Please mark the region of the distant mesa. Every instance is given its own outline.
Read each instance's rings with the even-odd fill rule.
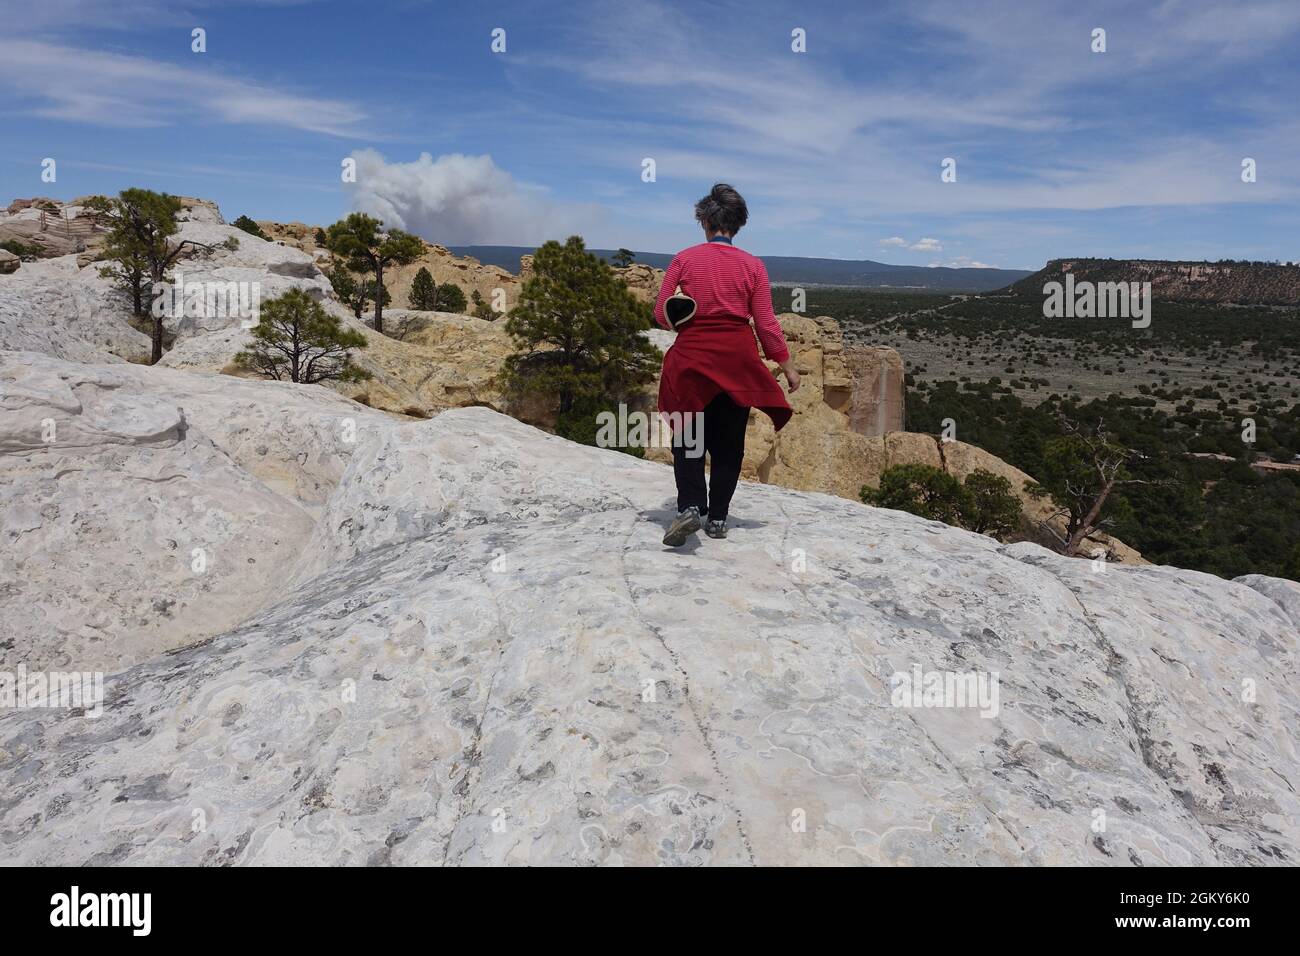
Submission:
[[[1241,260],[1195,261],[1076,258],[1050,260],[1043,269],[997,291],[1015,295],[1041,297],[1045,283],[1060,280],[1066,273],[1073,274],[1075,282],[1150,282],[1152,294],[1155,299],[1213,304],[1300,305],[1300,263],[1279,263]]]

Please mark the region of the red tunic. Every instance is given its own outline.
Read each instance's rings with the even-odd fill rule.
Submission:
[[[787,345],[772,309],[770,287],[765,267],[759,259],[722,241],[693,246],[677,254],[668,269],[655,306],[655,319],[667,328],[663,305],[678,285],[697,302],[697,314],[678,334],[677,339],[665,355],[659,393],[659,411],[667,413],[699,413],[721,391],[739,405],[758,408],[768,414],[779,431],[793,414],[781,385],[760,358],[749,319],[752,315],[767,358],[780,362],[790,357]]]

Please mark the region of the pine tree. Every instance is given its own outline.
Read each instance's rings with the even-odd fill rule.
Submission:
[[[473,305],[471,314],[475,317],[488,320],[495,320],[496,314],[486,302],[478,290],[473,290],[471,294],[471,301]]]
[[[307,384],[330,380],[350,382],[371,378],[369,373],[352,364],[348,350],[367,347],[365,337],[360,332],[346,328],[303,290],[294,288],[262,305],[258,325],[250,331],[255,342],[237,355],[235,361],[241,367],[262,373],[276,380]]]
[[[392,299],[391,294],[386,286],[377,286],[375,279],[366,279],[359,283],[359,289],[358,293],[363,303],[374,303],[378,307],[386,307],[391,305]],[[375,295],[377,288],[383,294],[379,296]]]
[[[864,486],[860,492],[861,500],[874,506],[904,511],[932,520],[960,527],[964,502],[963,487],[957,478],[940,468],[920,463],[908,463],[888,467],[881,475],[878,488],[874,489]]]
[[[143,320],[148,314],[145,300],[152,301],[150,293],[150,263],[140,243],[128,234],[110,234],[102,250],[104,256],[109,260],[109,264],[98,269],[100,277],[112,280],[117,289],[131,300],[133,316]]]
[[[1293,581],[1300,582],[1300,544],[1297,544],[1291,552],[1281,572],[1286,577]]]
[[[257,222],[246,215],[240,215],[231,225],[259,238],[269,241],[269,237],[264,234]]]
[[[110,226],[105,245],[108,258],[115,264],[104,268],[117,271],[129,277],[140,264],[147,263],[149,304],[152,315],[151,364],[156,364],[162,358],[165,315],[158,302],[170,270],[187,246],[212,250],[211,246],[191,240],[171,241],[180,228],[176,218],[182,207],[179,197],[138,188],[121,191],[117,198],[97,196],[86,200],[86,206],[103,216]]]
[[[1039,482],[1027,483],[1026,490],[1034,498],[1048,498],[1057,509],[1051,517],[1065,520],[1065,534],[1058,533],[1046,520],[1041,525],[1060,545],[1063,554],[1076,556],[1086,538],[1124,516],[1126,502],[1110,498],[1113,491],[1126,485],[1145,483],[1131,478],[1127,465],[1133,454],[1125,447],[1109,439],[1102,420],[1091,431],[1072,421],[1062,420],[1066,434],[1045,443]]]
[[[651,307],[637,299],[600,258],[586,251],[582,238],[574,235],[563,246],[552,239],[536,250],[532,277],[525,283],[518,305],[511,311],[506,327],[519,349],[505,361],[507,388],[516,395],[532,393],[553,398],[562,425],[578,404],[589,409],[595,404],[621,401],[654,379],[662,354],[641,334],[651,327]]]
[[[864,502],[875,506],[904,511],[1004,540],[1019,529],[1022,519],[1022,508],[1009,480],[983,469],[976,469],[962,481],[940,468],[920,463],[907,463],[889,467],[881,475],[878,488],[862,487],[859,497]]]
[[[392,264],[409,264],[424,253],[424,243],[418,237],[394,228],[385,234],[379,232],[382,221],[362,213],[353,213],[329,227],[327,234],[327,246],[331,252],[346,258],[348,267],[353,272],[374,274],[374,283],[377,288],[384,288],[383,273],[385,267]],[[383,308],[386,292],[375,301],[374,329],[383,333]]]
[[[363,313],[367,305],[374,300],[375,283],[373,279],[359,279],[351,273],[339,262],[326,274],[338,299],[353,311],[354,316],[360,321],[363,317]],[[382,305],[386,306],[391,304],[391,295],[385,286]]]
[[[468,304],[464,293],[456,284],[448,282],[443,284],[437,288],[436,307],[438,311],[452,313],[463,314]]]
[[[358,284],[355,278],[342,264],[336,263],[327,274],[333,290],[336,295],[343,304],[354,310],[354,314],[357,319],[361,319],[365,301],[358,297]]]
[[[414,278],[408,298],[410,309],[425,311],[435,311],[438,307],[438,289],[427,267],[421,267]]]
[[[1003,540],[1019,530],[1023,517],[1021,502],[1014,493],[1012,484],[1007,478],[982,469],[976,469],[964,478],[963,487],[967,494],[963,498],[961,525],[969,530]]]

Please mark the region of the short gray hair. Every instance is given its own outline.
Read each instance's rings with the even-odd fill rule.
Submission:
[[[697,202],[695,209],[695,217],[699,223],[711,231],[733,235],[746,224],[748,217],[747,205],[744,199],[730,184],[718,183],[713,186],[710,193]]]

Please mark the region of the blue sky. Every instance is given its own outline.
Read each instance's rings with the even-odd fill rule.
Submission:
[[[138,185],[217,200],[225,214],[325,224],[359,207],[443,244],[531,244],[580,232],[590,245],[670,252],[699,240],[691,205],[716,180],[730,181],[746,195],[752,216],[739,244],[759,254],[867,258],[898,263],[1038,268],[1048,258],[1071,256],[1300,259],[1300,0],[1228,4],[1197,0],[1109,3],[978,0],[834,3],[600,2],[463,3],[129,0],[0,0],[0,201],[41,194],[64,198]],[[340,162],[357,158],[359,183],[340,182]],[[41,183],[41,159],[57,159],[58,182]],[[940,182],[940,162],[957,159],[957,182]],[[207,52],[191,52],[192,28],[206,29]],[[1241,182],[1242,158],[1257,162],[1257,182]],[[807,53],[792,52],[791,30],[806,30]],[[492,29],[506,30],[506,52],[490,51]],[[1106,29],[1106,53],[1090,51],[1096,27]],[[642,182],[642,160],[655,160],[657,181]]]

